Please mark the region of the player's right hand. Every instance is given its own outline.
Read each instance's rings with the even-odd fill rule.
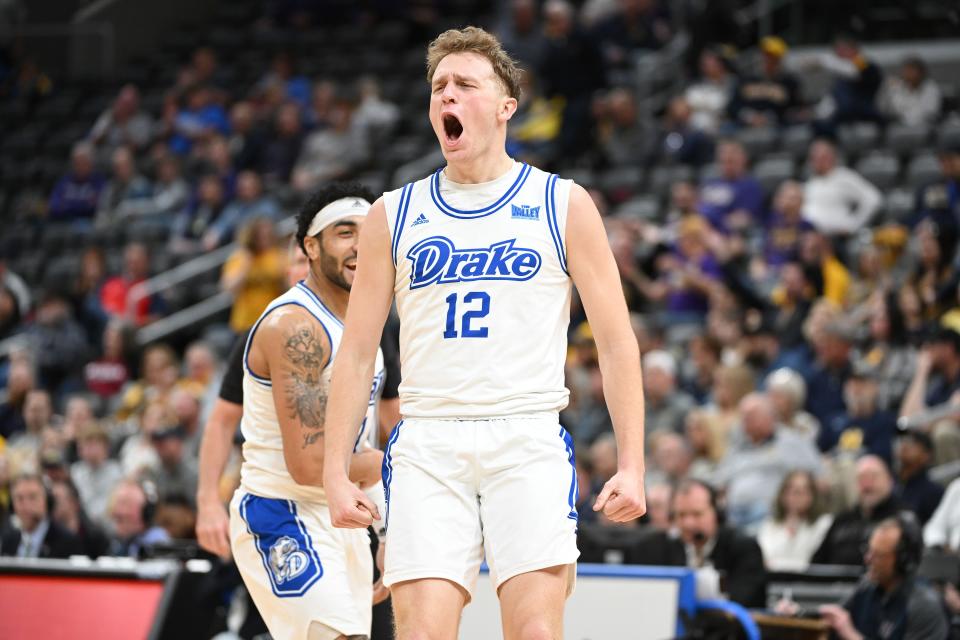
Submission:
[[[374,520],[380,520],[381,516],[377,507],[367,496],[367,495],[344,475],[340,477],[326,477],[324,487],[333,526],[340,528],[365,528],[371,525]]]
[[[223,504],[217,500],[212,502],[199,502],[196,529],[198,542],[201,548],[226,560],[231,557],[231,550],[229,536],[229,516]]]

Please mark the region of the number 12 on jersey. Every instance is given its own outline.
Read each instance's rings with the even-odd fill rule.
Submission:
[[[462,299],[462,307],[468,307],[462,312],[459,335],[456,328],[457,315],[458,293],[452,293],[445,299],[448,305],[445,330],[443,334],[444,339],[449,339],[461,337],[466,338],[484,338],[488,336],[488,327],[471,327],[471,321],[485,317],[489,314],[490,298],[488,293],[480,291],[466,293]]]

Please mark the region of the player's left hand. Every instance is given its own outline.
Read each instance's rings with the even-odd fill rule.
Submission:
[[[645,491],[643,481],[643,474],[621,468],[611,479],[606,482],[593,507],[594,511],[602,511],[609,520],[616,522],[626,522],[641,517],[646,511]]]

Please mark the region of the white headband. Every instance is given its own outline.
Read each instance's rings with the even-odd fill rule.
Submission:
[[[315,236],[328,226],[346,218],[356,216],[366,216],[371,205],[368,201],[362,198],[350,196],[336,200],[323,207],[314,217],[307,231],[307,236]]]

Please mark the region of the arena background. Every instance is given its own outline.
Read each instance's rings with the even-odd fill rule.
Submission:
[[[583,561],[614,565],[663,564],[651,541],[671,529],[671,490],[688,476],[704,479],[720,489],[728,526],[764,553],[751,597],[742,596],[739,565],[721,568],[723,592],[753,610],[773,605],[785,596],[807,607],[844,600],[863,571],[860,544],[881,516],[908,510],[923,527],[928,550],[921,568],[937,583],[951,617],[960,611],[957,561],[960,476],[960,353],[960,14],[953,1],[630,0],[538,1],[100,0],[0,0],[0,413],[0,520],[5,538],[20,525],[10,500],[10,481],[22,472],[41,472],[53,490],[52,518],[74,533],[89,557],[122,555],[169,560],[107,560],[85,566],[0,559],[0,627],[3,637],[86,637],[106,621],[117,636],[254,637],[257,628],[234,572],[198,551],[194,538],[198,442],[230,348],[283,285],[291,217],[312,189],[332,179],[355,179],[382,193],[443,166],[426,114],[425,45],[445,28],[476,24],[494,31],[527,71],[524,93],[507,141],[511,156],[568,176],[589,189],[605,220],[644,359],[647,404],[649,516],[634,527],[599,522],[588,506],[617,461],[591,334],[578,303],[572,310],[567,380],[572,403],[561,419],[577,441]],[[812,508],[778,500],[780,483],[794,467],[813,472]],[[628,598],[614,637],[650,637]],[[811,537],[784,545],[780,533],[800,522]],[[236,485],[238,452],[221,484],[224,500]],[[684,587],[671,618],[694,619]],[[101,613],[99,588],[119,605]],[[769,419],[755,417],[757,403],[774,410]]]

